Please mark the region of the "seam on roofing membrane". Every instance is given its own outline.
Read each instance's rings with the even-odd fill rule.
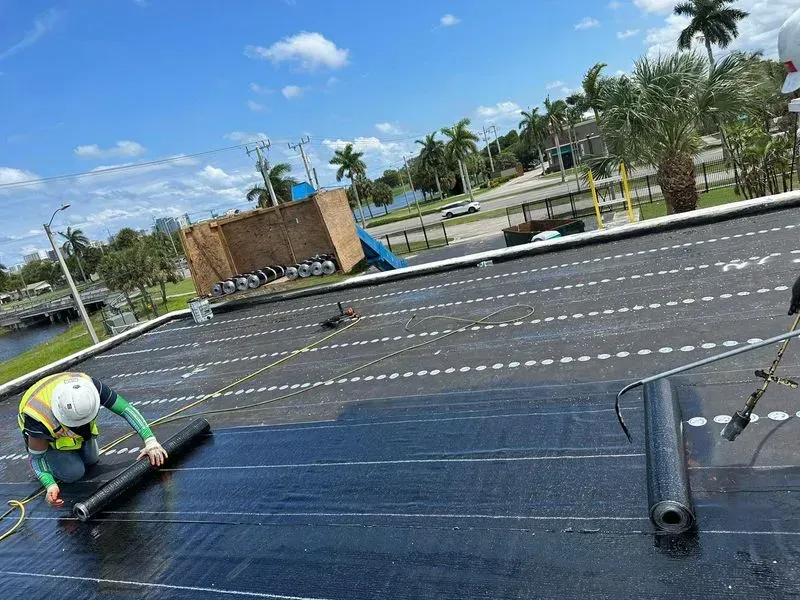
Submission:
[[[180,591],[190,591],[239,596],[280,600],[330,600],[317,597],[295,596],[213,588],[203,587],[173,585],[125,580],[120,580],[51,574],[27,572],[0,571],[0,574],[24,577],[32,577],[100,583],[107,583],[137,587],[165,589]]]

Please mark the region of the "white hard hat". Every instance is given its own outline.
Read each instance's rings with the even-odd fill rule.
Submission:
[[[51,407],[54,415],[61,424],[69,428],[79,427],[87,424],[96,418],[100,407],[100,398],[99,393],[90,379],[78,376],[74,376],[56,385],[53,391],[51,402]]]
[[[800,8],[793,13],[780,29],[778,36],[778,48],[780,59],[788,71],[788,75],[785,81],[782,92],[788,94],[800,89]]]

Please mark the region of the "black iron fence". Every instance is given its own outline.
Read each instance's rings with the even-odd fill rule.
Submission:
[[[505,209],[509,226],[517,225],[528,221],[544,219],[575,219],[595,216],[591,193],[587,188],[531,201]],[[398,255],[406,254],[449,245],[450,240],[444,222],[383,235],[380,239],[389,250]],[[736,175],[730,163],[722,159],[695,164],[695,177],[697,189],[701,193],[732,186],[736,183]],[[654,173],[638,174],[634,172],[629,175],[628,184],[633,205],[638,206],[663,200],[664,196]],[[617,177],[600,181],[597,186],[598,199],[602,213],[623,208],[624,190],[622,180]],[[793,186],[792,177],[784,178],[784,187]],[[459,224],[457,218],[453,224]]]
[[[385,246],[392,252],[397,255],[401,255],[449,245],[449,240],[444,221],[436,224],[430,225],[388,234],[381,238]]]

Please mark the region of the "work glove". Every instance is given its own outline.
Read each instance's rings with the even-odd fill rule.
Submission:
[[[137,458],[139,460],[146,456],[148,457],[149,461],[152,466],[159,467],[163,465],[165,460],[168,456],[167,453],[155,437],[150,437],[145,442],[145,446]]]
[[[46,490],[46,500],[48,504],[52,507],[59,507],[64,504],[63,500],[59,498],[60,493],[60,489],[57,484],[53,484],[48,486]]]

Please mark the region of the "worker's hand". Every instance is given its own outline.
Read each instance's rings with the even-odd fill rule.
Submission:
[[[168,456],[167,453],[154,436],[145,440],[145,446],[137,458],[139,460],[146,456],[147,456],[152,466],[161,467]]]
[[[46,500],[48,504],[52,507],[59,507],[64,504],[63,500],[59,498],[60,493],[60,489],[57,484],[53,484],[48,487],[46,491]]]

